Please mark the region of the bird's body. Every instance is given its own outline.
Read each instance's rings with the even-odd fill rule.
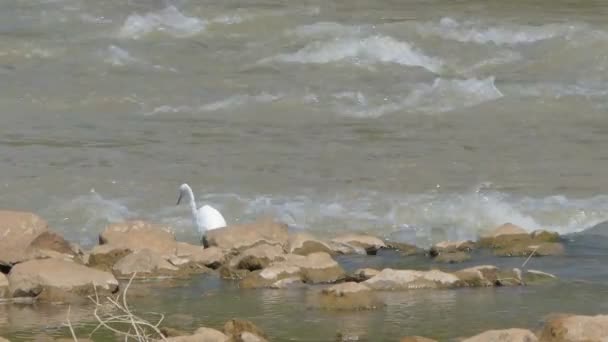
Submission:
[[[190,205],[192,213],[193,224],[202,237],[204,242],[205,240],[206,231],[228,226],[222,214],[216,209],[208,205],[204,205],[198,209],[197,208],[193,192],[188,184],[182,184],[180,187],[180,192],[177,204],[181,202],[182,197],[186,195],[190,197]]]

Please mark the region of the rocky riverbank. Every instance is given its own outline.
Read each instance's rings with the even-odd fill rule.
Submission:
[[[108,296],[119,294],[127,279],[144,280],[190,279],[201,274],[216,275],[224,281],[237,283],[241,289],[304,289],[307,293],[307,305],[317,310],[339,311],[381,310],[386,305],[383,294],[388,292],[417,290],[450,291],[460,288],[480,288],[514,286],[521,287],[558,281],[554,275],[527,267],[530,258],[560,256],[565,253],[564,240],[559,234],[548,231],[532,231],[508,223],[480,235],[478,241],[444,241],[426,249],[400,242],[386,241],[378,237],[360,234],[338,236],[327,239],[300,232],[291,232],[286,225],[269,219],[217,229],[208,233],[209,248],[177,241],[170,227],[143,221],[131,221],[110,225],[99,235],[99,244],[86,251],[53,231],[42,218],[32,213],[0,211],[0,299],[6,302],[80,303],[92,296]],[[604,317],[560,316],[549,321],[540,333],[519,329],[487,331],[466,341],[595,341],[598,335],[608,339],[608,321]],[[425,258],[432,262],[428,269],[411,269],[366,267],[349,271],[339,262],[345,255],[359,256],[362,264],[372,266],[377,254],[384,250],[392,250],[403,258]],[[235,340],[252,341],[269,339],[264,333],[249,331],[239,335],[224,327],[223,332],[204,327],[186,337],[171,337],[178,341],[212,341]],[[528,257],[519,268],[484,264],[458,268],[453,265],[461,262],[474,263],[479,250],[497,257]],[[407,337],[402,341],[422,341],[421,337]],[[595,328],[579,329],[582,323]],[[442,268],[447,264],[452,264],[450,269]]]

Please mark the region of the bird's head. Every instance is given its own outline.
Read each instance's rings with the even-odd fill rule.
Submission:
[[[188,185],[184,183],[179,188],[179,194],[178,199],[176,205],[179,205],[181,201],[184,196],[184,195],[188,193],[189,186]]]

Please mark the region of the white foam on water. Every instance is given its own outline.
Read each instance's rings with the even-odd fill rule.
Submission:
[[[393,63],[408,66],[424,68],[432,72],[438,72],[444,64],[440,59],[428,56],[405,41],[400,41],[386,35],[374,35],[362,38],[354,37],[339,37],[332,39],[319,41],[315,39],[296,52],[277,55],[260,61],[262,63],[275,62],[311,64],[322,64],[338,62],[346,62],[358,65],[364,65],[380,63]]]
[[[489,101],[495,100],[503,96],[499,89],[494,84],[494,77],[489,77],[485,79],[448,79],[437,78],[432,84],[420,84],[404,98],[392,100],[386,97],[382,99],[381,103],[372,103],[362,92],[346,92],[335,94],[334,98],[338,100],[335,104],[336,109],[341,113],[346,115],[364,118],[376,118],[386,114],[402,111],[411,111],[429,113],[440,113],[474,106]]]
[[[299,26],[294,29],[287,31],[287,35],[293,35],[302,38],[317,38],[325,36],[335,37],[336,36],[356,36],[365,33],[369,33],[372,28],[370,25],[364,25],[354,26],[346,25],[334,22],[319,22],[312,24]]]
[[[547,24],[538,26],[526,25],[494,25],[490,26],[479,22],[469,21],[460,22],[448,17],[444,17],[438,22],[430,22],[416,25],[416,29],[419,34],[423,36],[438,36],[443,39],[456,41],[466,43],[486,44],[491,43],[498,45],[509,45],[533,43],[558,37],[568,37],[575,33],[585,29],[587,25],[577,24]]]
[[[214,102],[201,106],[200,109],[202,111],[215,111],[228,109],[232,109],[237,107],[241,107],[248,104],[260,104],[273,102],[279,100],[284,96],[281,94],[273,94],[264,92],[256,95],[236,95]]]
[[[110,45],[107,50],[107,56],[104,61],[114,66],[124,66],[130,64],[137,64],[143,62],[135,58],[126,50],[114,45]]]
[[[174,37],[179,38],[189,37],[197,34],[205,30],[207,23],[205,20],[194,17],[187,16],[182,13],[174,6],[169,6],[164,9],[159,11],[146,13],[145,15],[133,14],[128,17],[120,29],[118,34],[119,38],[138,39],[154,32],[164,32]]]

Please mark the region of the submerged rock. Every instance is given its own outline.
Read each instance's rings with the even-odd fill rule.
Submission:
[[[159,254],[164,257],[169,257],[177,254],[177,242],[169,227],[158,225],[143,221],[125,221],[127,222],[112,224],[106,227],[99,237],[100,244],[109,244],[118,247],[123,247],[135,252],[144,249],[149,249]]]
[[[387,249],[391,249],[395,250],[404,256],[408,256],[420,254],[422,254],[425,252],[421,249],[414,245],[406,243],[394,242],[386,242]]]
[[[387,247],[385,243],[380,239],[376,237],[368,235],[358,234],[348,234],[346,235],[340,236],[331,240],[335,242],[354,246],[359,247],[364,249],[368,255],[375,255],[379,249]]]
[[[348,282],[344,283],[338,284],[322,290],[319,295],[320,308],[331,310],[367,310],[379,308],[382,304],[369,287],[355,282]]]
[[[116,246],[109,244],[99,245],[94,247],[89,253],[87,265],[91,267],[106,271],[111,271],[116,262],[132,252],[131,250],[125,247]]]
[[[115,277],[109,273],[94,269],[72,262],[59,259],[42,259],[28,261],[14,266],[8,276],[12,297],[35,297],[42,300],[51,301],[67,301],[75,297],[82,296],[94,295],[96,290],[99,294],[106,294],[118,291],[119,284]]]
[[[230,249],[243,250],[254,246],[258,244],[279,245],[285,247],[288,241],[288,233],[287,224],[276,222],[270,219],[263,219],[252,223],[239,225],[232,225],[227,227],[215,229],[207,232],[207,241],[210,246],[216,246],[220,248],[230,250]]]
[[[462,251],[457,251],[453,252],[449,252],[441,253],[434,258],[435,262],[446,263],[459,263],[467,261],[471,259],[471,258],[470,254]]]
[[[333,251],[330,246],[326,243],[322,241],[318,240],[311,235],[307,233],[294,233],[289,236],[288,245],[287,251],[292,254],[305,255],[318,252],[324,252],[329,254],[333,254]]]
[[[16,263],[28,260],[27,249],[29,246],[39,235],[48,230],[48,223],[35,214],[27,212],[11,211],[0,210],[0,265],[9,268]]]
[[[267,337],[264,331],[248,320],[233,319],[226,322],[223,329],[224,333],[235,342],[241,342],[266,341]]]
[[[515,329],[495,330],[489,330],[469,338],[463,340],[462,342],[528,342],[535,342],[539,340],[531,331],[524,329]]]
[[[437,270],[426,271],[404,270],[396,270],[388,268],[383,270],[377,275],[362,283],[363,284],[375,290],[402,290],[426,288],[450,288],[459,286],[461,280],[455,275]]]
[[[587,316],[579,315],[556,315],[546,323],[540,337],[540,342],[577,342],[604,341],[608,340],[608,315]]]
[[[200,264],[213,269],[217,269],[228,260],[229,252],[220,248],[213,246],[206,248],[182,242],[177,242],[177,256],[180,257],[185,258],[195,263]]]

